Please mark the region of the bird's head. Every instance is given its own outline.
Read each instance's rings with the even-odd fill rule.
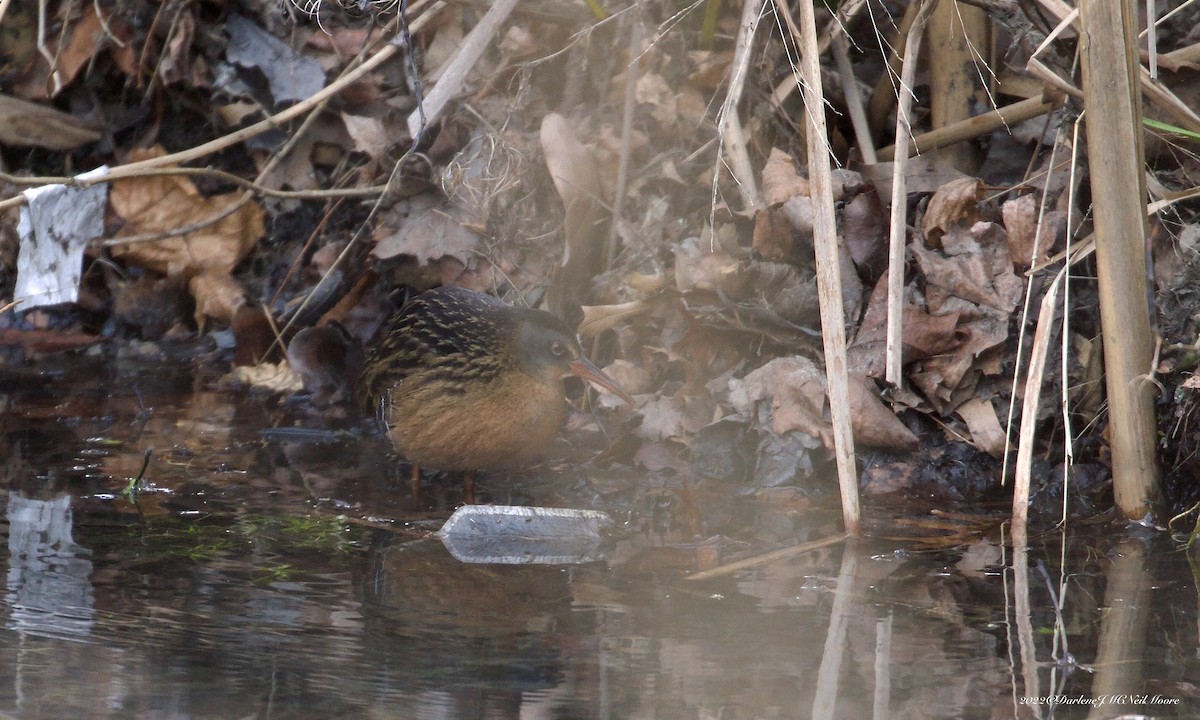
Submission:
[[[620,385],[585,357],[577,337],[556,316],[540,311],[531,311],[518,322],[515,343],[517,365],[524,371],[536,377],[574,375],[594,384],[617,396],[632,406],[634,401]]]

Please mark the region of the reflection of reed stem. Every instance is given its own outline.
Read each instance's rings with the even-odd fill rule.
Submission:
[[[817,680],[816,692],[813,703],[812,718],[816,720],[834,719],[843,656],[846,650],[846,639],[850,617],[855,609],[855,598],[861,596],[856,585],[861,579],[858,570],[858,558],[862,550],[857,541],[850,537],[843,551],[841,566],[832,606],[831,615]]]
[[[1123,712],[1142,713],[1146,708],[1138,706],[1123,706],[1114,699],[1130,697],[1143,691],[1142,661],[1150,604],[1150,584],[1152,579],[1146,567],[1146,547],[1139,539],[1125,539],[1111,550],[1112,563],[1108,571],[1095,666],[1096,670],[1092,687],[1092,698],[1109,698],[1113,703],[1093,706],[1088,718],[1110,718],[1120,716]]]

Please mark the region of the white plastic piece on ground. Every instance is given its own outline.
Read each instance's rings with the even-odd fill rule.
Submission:
[[[83,254],[89,241],[102,235],[104,231],[104,213],[108,188],[106,182],[86,187],[74,187],[58,184],[36,187],[23,192],[28,202],[21,209],[18,224],[19,246],[17,266],[18,272],[14,295],[20,310],[77,301],[81,276]],[[108,174],[109,167],[103,166],[77,177],[82,180]]]

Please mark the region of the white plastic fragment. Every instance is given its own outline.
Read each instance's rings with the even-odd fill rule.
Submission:
[[[86,187],[75,187],[59,184],[41,186],[24,191],[28,203],[21,208],[18,223],[19,247],[14,298],[21,310],[76,301],[82,272],[83,253],[89,241],[104,233],[104,213],[108,188],[106,182]],[[109,166],[103,166],[77,177],[81,180],[107,175]]]
[[[606,531],[612,524],[611,518],[604,512],[576,509],[514,506],[469,505],[460,508],[448,519],[437,534],[452,555],[461,562],[504,564],[578,564],[602,559]]]

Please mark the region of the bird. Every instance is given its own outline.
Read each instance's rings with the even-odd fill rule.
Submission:
[[[492,296],[457,286],[443,286],[414,296],[387,321],[367,352],[358,392],[360,402],[381,421],[396,451],[413,464],[413,491],[419,490],[421,467],[464,473],[464,500],[472,503],[475,472],[521,468],[543,453],[562,428],[567,412],[563,378],[573,374],[634,405],[628,393],[584,355],[577,336],[561,319],[546,311],[509,305]]]

